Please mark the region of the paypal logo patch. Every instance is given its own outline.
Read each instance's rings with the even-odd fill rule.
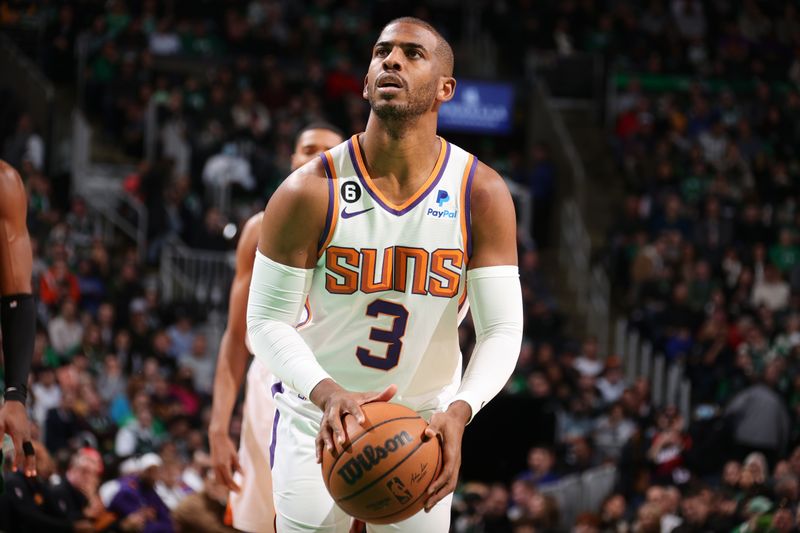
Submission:
[[[444,203],[447,203],[450,199],[448,192],[445,190],[439,190],[437,194],[437,198],[436,201],[440,208]]]
[[[459,211],[455,210],[451,211],[446,209],[442,210],[438,210],[433,208],[428,208],[426,215],[441,219],[446,218],[453,219],[457,217]]]

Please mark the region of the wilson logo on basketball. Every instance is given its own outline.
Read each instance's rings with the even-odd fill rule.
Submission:
[[[414,441],[408,432],[402,431],[391,438],[387,439],[382,446],[374,446],[368,445],[364,447],[362,452],[345,463],[343,467],[337,470],[337,474],[349,485],[357,483],[364,475],[364,473],[369,471],[392,453]]]

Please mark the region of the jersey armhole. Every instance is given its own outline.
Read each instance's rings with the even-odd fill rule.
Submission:
[[[320,156],[326,176],[328,187],[328,205],[325,225],[318,243],[318,258],[322,256],[326,248],[331,241],[335,230],[338,216],[338,201],[337,184],[338,180],[330,151],[325,151]]]

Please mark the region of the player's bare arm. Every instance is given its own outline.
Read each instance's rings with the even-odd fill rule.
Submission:
[[[516,221],[514,206],[509,190],[499,175],[488,166],[479,162],[471,196],[473,252],[468,265],[470,270],[486,267],[501,266],[517,266]],[[456,488],[461,459],[461,443],[465,426],[474,414],[471,405],[463,400],[455,400],[445,412],[434,414],[425,433],[430,438],[440,438],[443,445],[443,468],[439,477],[430,484],[425,508],[426,512]],[[472,312],[478,323],[481,305],[472,305]],[[476,347],[473,357],[480,356]]]
[[[212,412],[209,427],[209,440],[212,464],[219,479],[230,489],[238,492],[240,488],[232,478],[235,471],[241,472],[236,447],[229,434],[230,420],[232,411],[243,380],[250,354],[245,343],[247,329],[246,318],[247,299],[252,275],[253,263],[260,233],[262,213],[258,213],[249,219],[244,226],[236,251],[236,270],[229,297],[229,309],[226,329],[221,340],[214,381]]]
[[[23,464],[23,443],[30,439],[30,430],[25,407],[28,377],[31,363],[35,330],[35,313],[31,288],[32,262],[32,248],[26,224],[27,200],[24,187],[18,173],[7,163],[0,161],[0,296],[0,319],[3,335],[3,349],[5,372],[5,401],[0,411],[0,435],[7,432],[11,437],[15,447],[14,467]],[[30,454],[25,461],[25,473],[32,476],[35,472],[35,458]]]

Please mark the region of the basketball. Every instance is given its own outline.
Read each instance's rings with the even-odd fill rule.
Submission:
[[[423,508],[426,490],[441,470],[442,462],[441,448],[438,439],[421,440],[428,423],[423,418],[409,408],[385,402],[377,402],[362,405],[366,420],[362,427],[352,415],[346,415],[343,422],[348,437],[340,454],[336,455],[327,451],[323,452],[322,471],[325,485],[339,507],[352,516],[365,522],[380,524],[394,523],[409,518]]]

